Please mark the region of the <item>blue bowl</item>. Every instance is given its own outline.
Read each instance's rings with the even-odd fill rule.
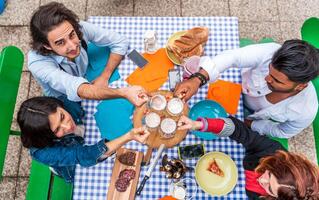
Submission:
[[[227,114],[224,108],[218,103],[214,101],[210,100],[204,100],[195,104],[191,109],[189,113],[189,117],[193,120],[195,120],[199,117],[214,118],[224,117],[223,118],[227,117]],[[192,133],[198,137],[199,137],[206,140],[213,140],[217,138],[214,134],[210,132],[192,131]]]

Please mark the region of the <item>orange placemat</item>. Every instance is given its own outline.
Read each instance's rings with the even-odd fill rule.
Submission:
[[[130,74],[126,80],[130,85],[139,85],[143,87],[149,92],[155,91],[159,89],[166,81],[168,77],[168,70],[173,69],[174,65],[169,59],[166,53],[165,48],[161,48],[154,54],[149,54],[143,53],[144,58],[148,61],[148,64],[143,68],[138,68],[131,74]]]
[[[222,80],[218,80],[215,82],[210,84],[208,89],[207,98],[208,99],[213,100],[219,103],[223,106],[227,113],[232,114],[236,114],[239,102],[241,91],[241,86],[242,85]]]

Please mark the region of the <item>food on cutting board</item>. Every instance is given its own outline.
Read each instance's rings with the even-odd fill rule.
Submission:
[[[129,152],[124,153],[118,156],[118,161],[119,159],[120,163],[130,166],[133,166],[135,162],[136,157],[136,153],[134,152],[129,151]]]
[[[136,174],[135,170],[131,169],[125,169],[121,171],[118,178],[115,183],[115,187],[117,191],[121,192],[125,192],[129,185],[131,180],[133,180],[135,178]]]
[[[119,178],[128,178],[130,180],[134,179],[136,175],[136,173],[134,169],[125,169],[121,171],[119,175]]]

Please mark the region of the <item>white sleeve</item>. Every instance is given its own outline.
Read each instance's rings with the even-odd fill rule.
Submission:
[[[220,73],[231,67],[244,68],[253,68],[258,66],[265,58],[265,56],[269,57],[270,53],[272,55],[281,45],[274,43],[266,43],[262,44],[251,45],[241,48],[231,50],[227,50],[216,56],[212,59],[206,56],[202,57],[200,61],[200,65],[204,70],[208,72],[209,76],[211,82],[215,81],[218,77]]]
[[[289,121],[282,123],[275,122],[270,120],[254,120],[251,125],[251,129],[258,132],[259,134],[264,135],[281,138],[290,138],[296,135],[301,132],[304,128],[308,127],[311,124],[312,120],[294,121]]]

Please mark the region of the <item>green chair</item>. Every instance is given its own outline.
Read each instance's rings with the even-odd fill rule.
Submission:
[[[319,49],[319,18],[314,17],[307,19],[303,24],[301,30],[301,36],[304,41],[306,41],[311,44],[318,49]],[[317,111],[317,114],[315,119],[313,122],[313,128],[317,155],[318,165],[319,163],[319,111]],[[318,77],[312,81],[317,93],[318,100],[319,102],[319,77]]]
[[[9,135],[18,135],[21,134],[17,131],[11,131],[11,125],[13,118],[14,110],[21,76],[24,59],[24,56],[21,50],[16,47],[12,46],[8,46],[3,49],[0,55],[0,89],[1,93],[0,98],[0,181],[2,178],[2,176],[5,158],[8,143]]]
[[[319,111],[317,111],[317,114],[315,120],[313,122],[313,127],[315,143],[317,157],[318,165],[319,163]],[[312,81],[315,87],[317,95],[318,101],[319,103],[319,77],[318,77]]]
[[[2,179],[2,175],[8,141],[10,135],[15,135],[20,136],[20,132],[11,130],[11,125],[13,118],[14,111],[22,70],[24,59],[23,53],[17,47],[9,46],[3,49],[0,55],[0,91],[2,92],[0,96],[0,180]],[[47,199],[57,200],[64,199],[62,200],[72,199],[72,184],[69,184],[59,177],[53,175],[47,166],[44,165],[33,160],[32,163],[30,177],[27,194],[27,199],[33,200],[40,199],[38,200]]]
[[[27,189],[26,200],[40,200],[44,199],[57,200],[72,200],[73,185],[69,183],[66,183],[63,179],[59,177],[54,175],[47,166],[40,163],[32,159],[32,164],[31,168],[29,184]]]
[[[260,41],[256,42],[254,40],[247,38],[241,38],[240,41],[240,47],[242,47],[254,44],[268,43],[275,42],[272,38],[262,38]],[[288,149],[288,139],[283,138],[279,138],[271,137],[272,139],[277,141],[281,143],[285,149]]]

